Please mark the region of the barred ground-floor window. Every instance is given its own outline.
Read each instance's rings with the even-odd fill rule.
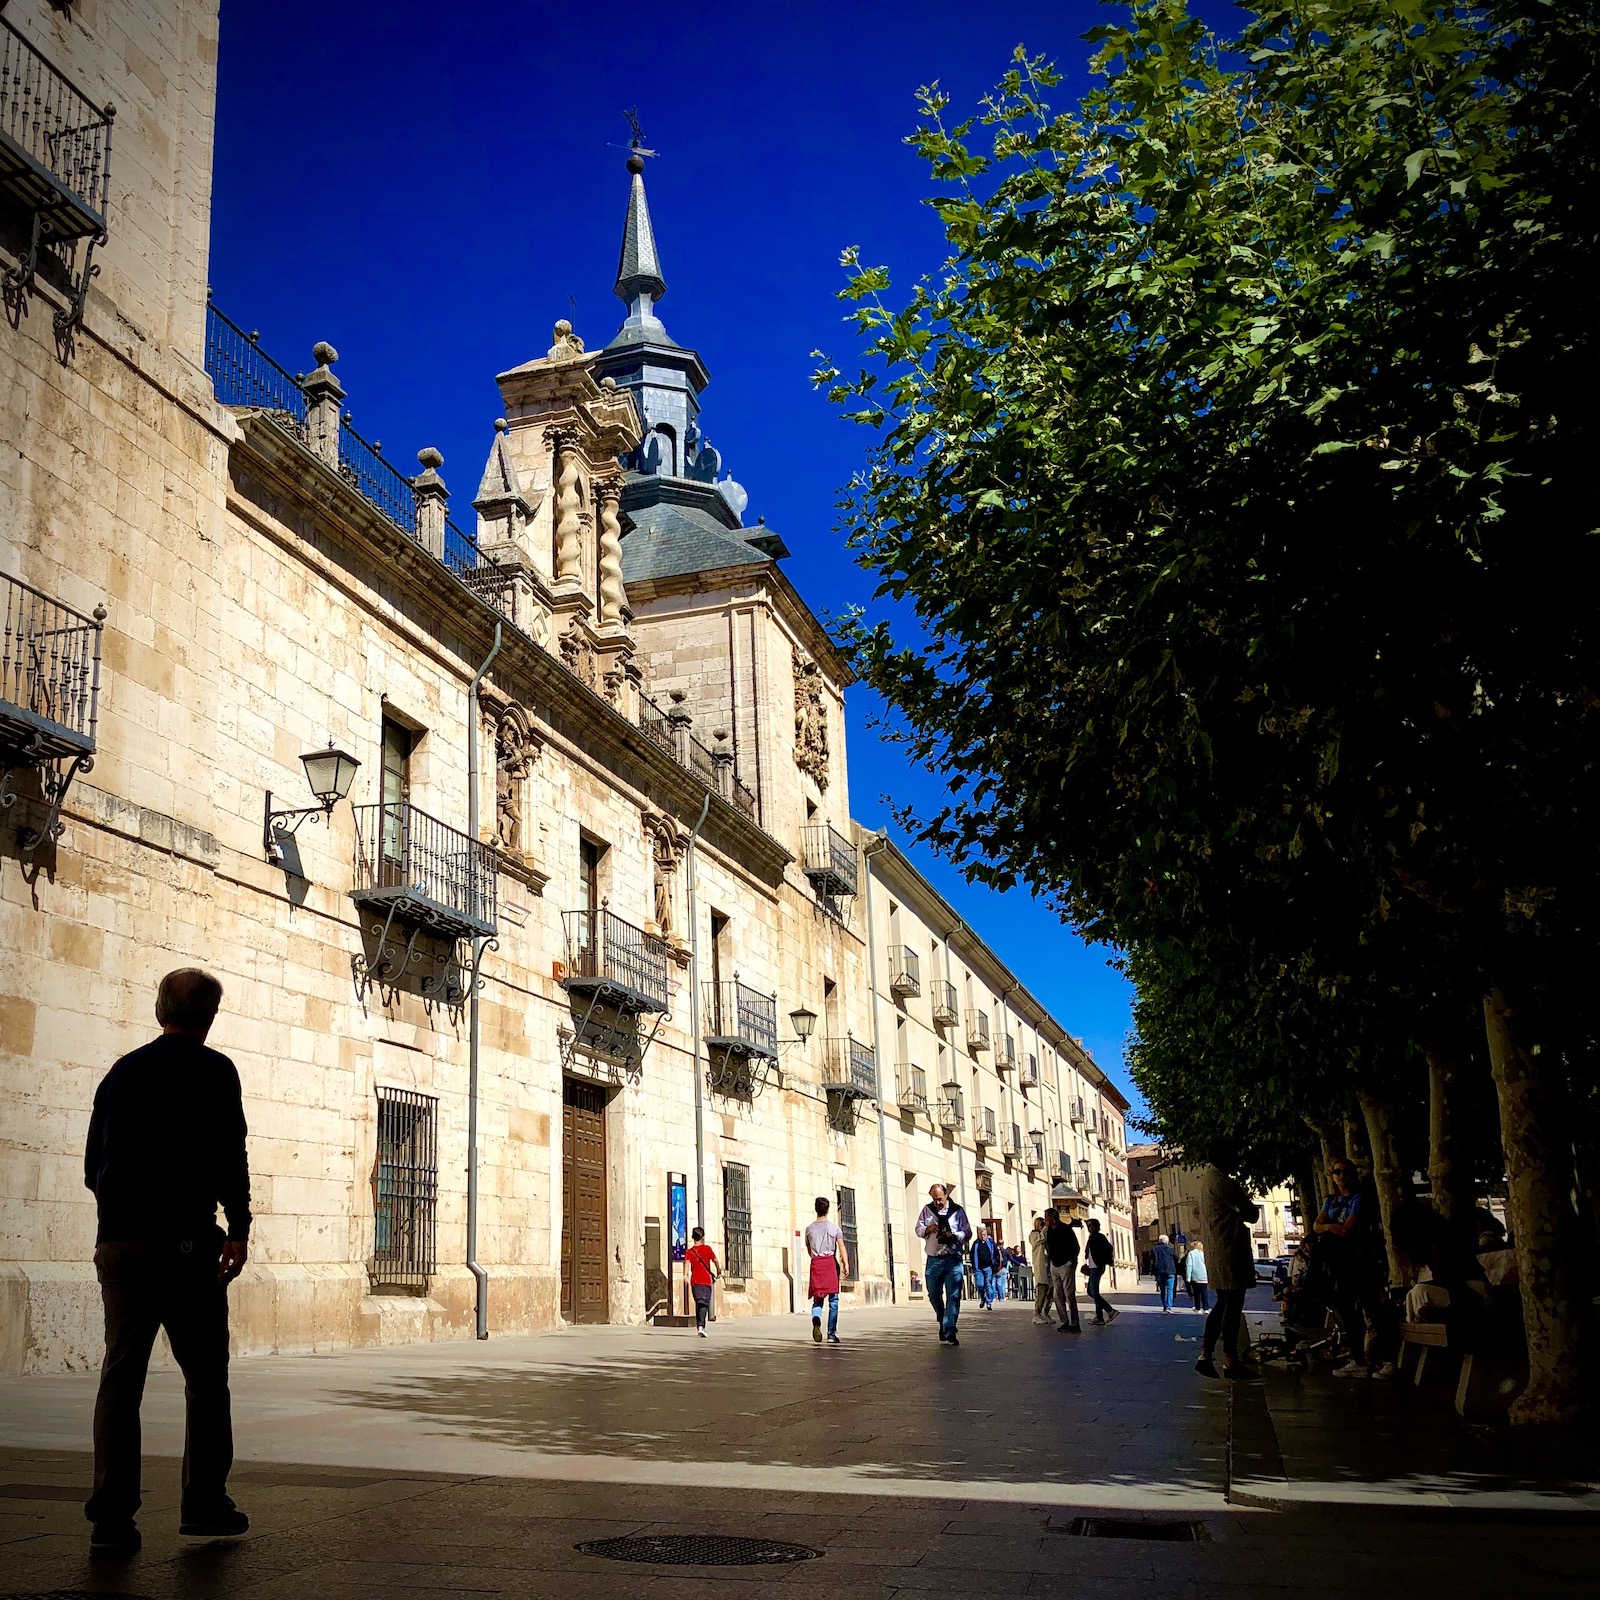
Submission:
[[[849,1269],[843,1279],[847,1282],[858,1282],[860,1272],[857,1221],[856,1216],[855,1192],[853,1188],[841,1187],[837,1192],[838,1223],[848,1257]]]
[[[752,1276],[752,1228],[749,1169],[744,1165],[728,1164],[723,1166],[724,1238],[724,1258],[725,1270],[730,1280],[744,1281]]]
[[[379,1086],[376,1091],[378,1115],[377,1153],[374,1171],[374,1235],[370,1274],[374,1285],[425,1288],[436,1264],[437,1138],[437,1098],[416,1092]]]

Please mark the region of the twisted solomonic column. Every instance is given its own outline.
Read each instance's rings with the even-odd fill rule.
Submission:
[[[594,482],[599,515],[599,620],[601,624],[621,623],[626,600],[623,578],[623,562],[620,521],[620,499],[623,483],[621,474],[611,474]]]
[[[570,579],[581,581],[582,551],[582,527],[580,481],[581,470],[577,453],[578,438],[574,428],[551,429],[546,437],[554,453],[554,532],[556,565],[554,577],[559,581]]]

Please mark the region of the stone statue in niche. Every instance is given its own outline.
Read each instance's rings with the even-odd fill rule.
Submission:
[[[499,718],[495,732],[496,786],[496,841],[501,849],[519,855],[523,853],[524,787],[540,746],[519,706],[508,706]]]
[[[674,938],[674,916],[673,893],[675,874],[687,843],[686,837],[671,817],[661,813],[646,811],[642,818],[651,853],[653,885],[653,921],[662,938]]]
[[[796,649],[792,651],[795,703],[795,735],[794,758],[798,767],[815,781],[819,790],[826,791],[829,755],[826,705],[820,668]]]

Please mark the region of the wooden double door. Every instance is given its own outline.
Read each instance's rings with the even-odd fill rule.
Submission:
[[[561,1267],[561,1311],[567,1323],[604,1323],[608,1321],[607,1204],[605,1113],[606,1094],[599,1086],[568,1078],[563,1080],[563,1216]]]

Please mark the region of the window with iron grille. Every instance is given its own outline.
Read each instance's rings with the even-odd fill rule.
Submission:
[[[736,1280],[747,1280],[752,1274],[752,1235],[749,1169],[743,1165],[728,1164],[723,1167],[725,1267],[728,1278]]]
[[[838,1223],[848,1255],[849,1269],[842,1281],[855,1283],[859,1278],[858,1239],[856,1216],[855,1193],[853,1188],[841,1187],[837,1192]]]
[[[374,1245],[370,1271],[373,1284],[425,1288],[434,1269],[437,1185],[437,1098],[416,1091],[380,1087],[376,1089],[378,1112],[377,1155],[374,1174]]]

